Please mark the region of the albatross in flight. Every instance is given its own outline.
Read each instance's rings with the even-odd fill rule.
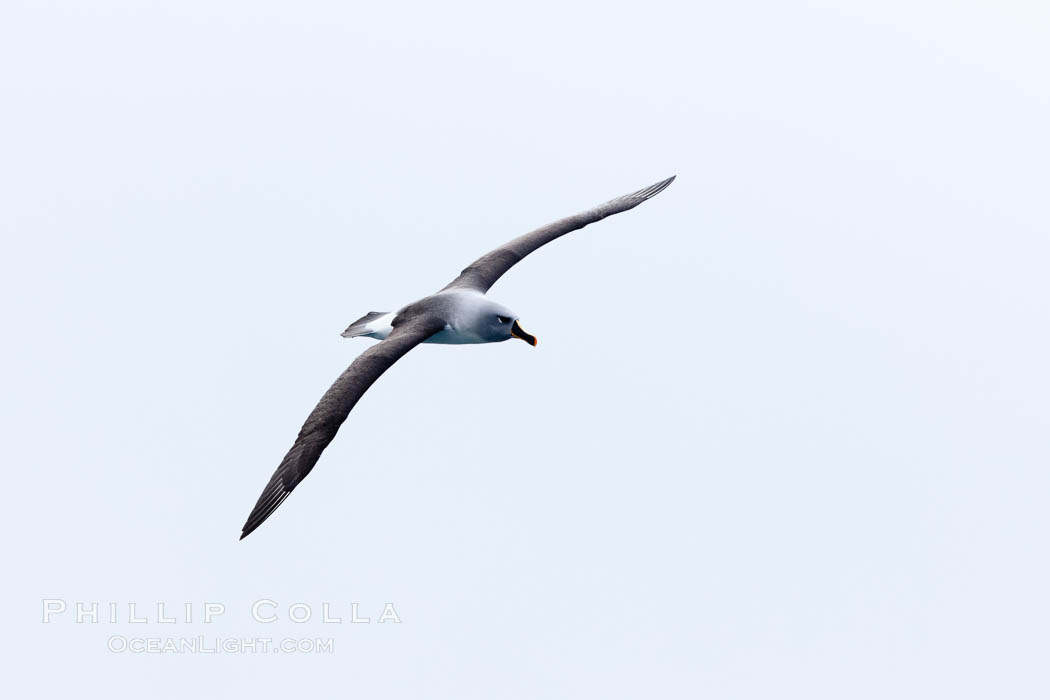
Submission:
[[[407,305],[395,312],[371,312],[353,323],[341,334],[345,337],[371,337],[381,341],[360,354],[326,392],[307,418],[294,443],[268,482],[242,529],[241,539],[250,534],[268,518],[310,472],[357,402],[376,380],[399,359],[420,343],[467,344],[500,342],[516,337],[536,347],[537,340],[520,326],[517,314],[485,296],[490,287],[515,264],[540,247],[566,234],[612,215],[631,209],[659,193],[673,182],[673,176],[647,188],[620,197],[578,214],[564,218],[514,239],[482,256],[439,292]]]

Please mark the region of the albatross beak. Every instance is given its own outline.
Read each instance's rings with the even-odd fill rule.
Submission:
[[[529,334],[522,329],[517,320],[515,320],[512,325],[511,330],[511,335],[524,341],[535,347],[538,342],[536,337]]]

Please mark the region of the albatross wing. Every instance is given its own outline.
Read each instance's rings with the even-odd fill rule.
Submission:
[[[242,529],[241,539],[247,536],[267,519],[310,472],[359,399],[385,371],[417,345],[444,328],[445,322],[438,317],[422,315],[403,322],[395,322],[395,328],[386,339],[361,353],[325,393],[306,420],[295,441],[266,486]]]
[[[516,238],[484,255],[462,271],[460,275],[442,290],[461,288],[475,289],[484,293],[505,273],[514,265],[536,249],[566,234],[612,215],[631,209],[662,191],[674,181],[675,175],[647,188],[617,198],[575,215],[564,218]]]

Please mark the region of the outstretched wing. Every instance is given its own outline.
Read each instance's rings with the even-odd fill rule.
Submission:
[[[332,440],[356,403],[378,378],[399,359],[417,345],[444,328],[444,321],[435,316],[421,316],[397,325],[388,337],[359,355],[327,391],[306,420],[297,438],[266,486],[242,529],[241,540],[251,533],[269,517],[313,468],[323,451]]]
[[[607,217],[630,209],[656,195],[672,183],[676,177],[672,176],[647,188],[620,197],[583,212],[557,221],[514,239],[484,255],[462,271],[460,275],[443,289],[468,288],[486,292],[505,273],[514,265],[536,249],[566,234]]]

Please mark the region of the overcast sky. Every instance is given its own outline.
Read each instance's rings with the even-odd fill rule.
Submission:
[[[1050,611],[1048,213],[1050,16],[1038,2],[527,3],[23,2],[6,0],[0,10],[0,287],[4,311],[2,421],[7,451],[3,596],[5,683],[16,696],[478,698],[1047,698]],[[308,479],[261,529],[239,543],[240,526],[316,400],[370,340],[338,337],[347,324],[370,310],[390,310],[439,289],[479,254],[531,228],[673,175],[679,179],[655,200],[558,241],[516,267],[491,290],[541,342],[415,349],[368,392]],[[137,653],[111,650],[112,638],[196,638],[333,639],[333,653]],[[193,621],[157,622],[156,603],[193,607]],[[275,600],[278,623],[259,623],[249,615],[254,601]],[[75,603],[101,603],[101,622],[75,624]],[[43,624],[42,600],[66,600],[68,611]],[[206,602],[227,606],[210,625],[200,620]],[[310,622],[288,620],[293,603],[311,606]],[[148,613],[149,623],[129,622],[128,603]],[[402,622],[377,622],[389,602]],[[324,602],[343,624],[320,622]],[[351,603],[370,624],[349,623]]]

